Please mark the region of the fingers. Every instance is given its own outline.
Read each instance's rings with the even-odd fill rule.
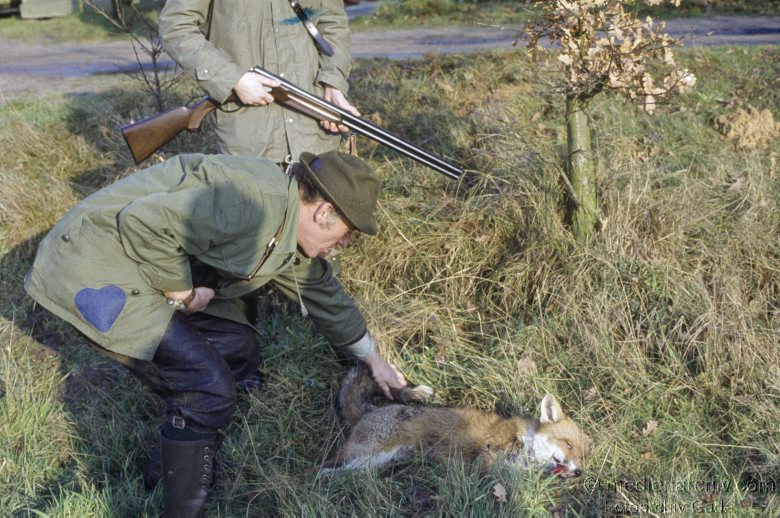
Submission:
[[[394,363],[389,363],[391,370],[394,375],[394,381],[393,386],[398,387],[403,387],[407,385],[404,375],[400,371],[395,365]]]
[[[349,102],[341,91],[329,86],[325,86],[324,95],[325,100],[355,116],[360,116],[360,112]],[[327,131],[334,133],[340,132],[344,133],[350,130],[348,127],[342,124],[328,121],[321,121],[321,126]]]
[[[239,79],[233,89],[243,104],[248,105],[262,106],[274,102],[274,98],[270,93],[271,89],[279,85],[279,83],[252,72],[248,72]]]
[[[213,299],[215,295],[215,290],[211,288],[207,287],[196,287],[196,298],[199,294],[204,298],[207,303]]]
[[[394,400],[394,397],[393,397],[389,387],[386,383],[383,383],[377,382],[377,384],[383,393],[385,397],[389,400]]]
[[[213,289],[206,287],[197,287],[195,290],[195,296],[191,303],[187,307],[185,311],[188,314],[192,314],[204,310],[208,305],[215,295],[215,291]]]
[[[351,113],[352,115],[356,116],[360,116],[360,112],[348,101],[342,92],[333,88],[326,88],[326,94],[325,99],[340,108]]]
[[[387,399],[394,400],[391,390],[391,387],[398,389],[405,387],[407,383],[404,376],[394,364],[390,363],[385,363],[387,369],[381,370],[381,378],[379,370],[375,377],[375,381]]]
[[[377,361],[373,362],[369,364],[374,380],[387,399],[394,400],[390,387],[398,389],[405,387],[407,383],[404,377],[396,366],[385,361],[381,358]]]
[[[334,122],[326,121],[321,121],[320,124],[323,129],[331,133],[345,133],[349,131],[349,128],[346,126],[338,124]]]

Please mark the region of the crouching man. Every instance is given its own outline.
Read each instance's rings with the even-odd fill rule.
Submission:
[[[162,480],[165,516],[188,517],[201,516],[212,481],[217,432],[226,426],[236,400],[236,383],[253,374],[260,363],[261,345],[240,301],[269,282],[298,303],[333,346],[364,361],[389,398],[389,387],[405,387],[405,378],[378,353],[359,310],[334,277],[324,256],[335,247],[347,245],[353,232],[376,234],[375,212],[379,182],[363,160],[337,151],[318,156],[304,152],[286,176],[273,162],[262,159],[217,155],[182,155],[129,176],[93,194],[71,209],[41,242],[32,268],[25,280],[25,288],[36,301],[78,329],[126,367],[165,402],[165,416],[161,431]]]

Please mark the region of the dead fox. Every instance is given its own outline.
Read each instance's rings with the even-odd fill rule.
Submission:
[[[465,461],[478,461],[483,472],[488,472],[498,458],[502,457],[514,468],[524,468],[531,464],[541,465],[551,472],[566,477],[580,476],[583,459],[589,453],[592,441],[577,424],[564,415],[556,399],[550,393],[542,399],[540,419],[519,416],[504,418],[496,413],[466,408],[437,407],[394,403],[383,405],[375,405],[372,398],[380,393],[367,368],[361,365],[353,368],[344,378],[338,400],[339,413],[350,432],[343,445],[323,466],[325,472],[385,466],[394,461],[403,460],[418,451],[442,463],[455,455],[460,455]],[[399,403],[419,403],[432,398],[433,390],[424,384],[405,388],[392,393]]]

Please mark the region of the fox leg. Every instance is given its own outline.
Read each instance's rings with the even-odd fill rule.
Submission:
[[[399,446],[386,451],[378,451],[365,454],[353,455],[350,456],[345,454],[343,449],[337,452],[335,456],[324,463],[320,472],[328,473],[377,468],[382,468],[397,460],[401,460],[407,456],[406,450]]]

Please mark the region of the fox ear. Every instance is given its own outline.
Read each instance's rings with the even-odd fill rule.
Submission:
[[[541,412],[540,423],[555,423],[559,421],[563,418],[563,412],[559,404],[554,396],[550,394],[546,394],[541,403]]]

